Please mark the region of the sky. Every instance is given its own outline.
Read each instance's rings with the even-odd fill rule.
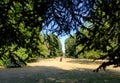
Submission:
[[[67,37],[68,39],[68,35],[60,37],[60,39],[62,46],[62,50],[64,54],[65,52],[65,41]]]

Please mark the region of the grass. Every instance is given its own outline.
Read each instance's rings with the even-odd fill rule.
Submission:
[[[89,59],[74,59],[67,62],[73,63],[84,64],[100,64],[104,61],[100,60],[97,60]]]
[[[1,69],[0,72],[0,83],[120,83],[120,74],[119,74],[120,72],[118,71],[109,70],[109,69],[106,71],[101,71],[97,73],[96,72],[92,72],[92,69],[87,69],[81,68],[69,70],[66,70],[55,67],[49,66],[35,66],[33,67],[16,68],[6,69]],[[5,75],[7,76],[4,76]]]
[[[81,70],[83,69],[79,70],[61,70],[54,68],[49,68],[45,67],[48,69],[48,71],[44,72],[45,73],[41,72],[37,72],[33,74],[30,74],[29,76],[29,74],[22,77],[14,77],[10,79],[0,79],[0,83],[119,83],[120,81],[120,75],[115,72],[109,71],[103,72],[103,71],[99,73],[92,72],[91,70],[83,70],[85,69]],[[53,69],[51,70],[49,71],[49,69]],[[52,71],[54,70],[55,72]],[[58,72],[55,71],[60,71]]]

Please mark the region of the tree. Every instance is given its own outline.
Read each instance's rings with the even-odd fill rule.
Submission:
[[[18,1],[14,0],[4,0],[0,1],[0,35],[0,59],[3,61],[7,59],[8,59],[13,63],[16,65],[18,61],[21,62],[26,65],[26,61],[30,58],[35,56],[34,55],[40,56],[38,55],[44,55],[40,52],[42,52],[41,48],[43,47],[42,45],[40,31],[42,27],[41,26],[42,20],[36,9],[36,6],[38,6],[40,2],[36,2],[31,0]],[[26,54],[20,55],[22,54],[18,53],[20,49],[24,49],[24,50]]]
[[[59,34],[57,35],[63,34],[61,35],[69,34],[73,31],[79,31],[80,26],[82,26],[83,22],[83,20],[90,11],[93,11],[91,10],[93,6],[95,1],[93,0],[74,0],[76,1],[68,0],[58,0],[60,1],[54,0],[47,0],[46,2],[46,6],[47,5],[45,9],[47,9],[47,10],[43,16],[42,14],[43,24],[43,29],[46,29],[48,31],[52,31],[54,33]],[[51,25],[51,27],[47,27],[50,25]]]
[[[75,47],[76,43],[76,36],[74,35],[69,37],[68,37],[65,42],[65,52],[66,56],[71,57],[78,58],[78,56],[76,54],[76,45]],[[76,55],[76,56],[75,57],[75,55]]]
[[[119,21],[120,19],[119,12],[120,14],[119,10],[120,6],[119,8],[120,1],[116,0],[108,0],[100,1],[98,0],[94,5],[93,10],[90,14],[90,15],[85,18],[86,20],[87,21],[91,23],[92,24],[92,28],[87,28],[88,31],[89,29],[89,37],[85,36],[86,37],[82,39],[80,35],[83,35],[79,32],[78,31],[78,36],[80,40],[79,43],[84,45],[84,47],[79,53],[83,52],[86,48],[87,51],[87,49],[102,50],[100,51],[105,52],[105,55],[100,55],[100,58],[98,59],[107,59],[110,61],[106,62],[105,62],[98,67],[95,71],[98,72],[101,68],[105,69],[107,65],[108,66],[111,65],[115,65],[115,67],[119,66],[120,59],[119,55],[120,57],[119,51],[120,47],[119,49],[119,43],[117,43],[116,42],[117,39],[117,42],[119,42],[119,26],[120,28]]]
[[[85,44],[80,44],[80,41],[78,40],[82,39],[81,43],[83,42],[84,43],[83,39],[86,40],[83,38],[88,37],[89,39],[89,34],[88,36],[89,31],[85,29],[80,29],[80,33],[83,34],[81,36],[79,35],[80,36],[78,39],[78,34],[74,33],[73,36],[68,37],[65,42],[66,52],[66,56],[70,57],[79,58],[88,58],[86,59],[90,58],[88,59],[94,59],[98,58],[100,54],[102,54],[104,53],[100,50],[95,51],[95,50],[84,49],[85,50],[81,53],[78,52],[81,52],[82,49],[83,51],[84,45]]]
[[[105,67],[108,65],[114,64],[118,66],[120,61],[119,58],[119,24],[120,16],[119,12],[120,6],[119,7],[120,1],[118,0],[74,0],[76,1],[70,0],[23,0],[25,1],[17,0],[1,0],[0,3],[0,32],[1,38],[0,36],[1,43],[0,41],[0,46],[3,50],[1,51],[5,53],[4,50],[5,46],[9,46],[13,44],[17,45],[16,49],[20,48],[18,47],[30,48],[29,52],[31,52],[28,57],[29,57],[33,56],[31,54],[33,53],[38,55],[39,54],[37,45],[39,40],[37,32],[42,30],[43,29],[47,29],[47,31],[51,31],[59,35],[69,34],[73,31],[76,31],[77,35],[77,38],[80,39],[77,44],[79,45],[80,44],[84,45],[83,49],[79,53],[83,52],[85,50],[89,49],[102,50],[103,52],[107,52],[107,54],[103,57],[109,59],[109,62],[103,63],[100,68],[97,69],[97,72],[101,67]],[[26,30],[30,31],[31,35],[28,40],[33,43],[31,44],[27,42],[26,41],[26,37],[21,31],[21,29],[19,29],[21,24],[23,24],[25,30]],[[81,35],[84,35],[79,32],[79,28],[81,28],[89,30],[89,33],[90,37],[89,37],[83,36],[85,37],[81,39]],[[88,27],[84,26],[84,22],[89,22],[93,25],[92,27],[94,28],[90,29]],[[114,40],[118,39],[118,44],[111,45],[111,41],[116,41]],[[3,57],[2,53],[1,55],[1,59]],[[14,62],[15,58],[11,60]],[[34,40],[35,37],[37,41]],[[51,27],[48,26],[50,25]]]
[[[48,34],[50,35],[45,35],[45,39],[47,48],[49,49],[49,53],[48,57],[53,57],[62,56],[63,55],[61,42],[60,41],[59,39],[56,35],[52,34]]]
[[[73,30],[76,30],[78,40],[79,38],[78,45],[82,44],[83,45],[85,46],[83,48],[79,53],[85,52],[83,51],[92,49],[97,50],[101,50],[102,52],[106,52],[106,55],[100,55],[100,59],[108,59],[109,61],[102,64],[96,71],[97,71],[102,68],[104,68],[107,66],[112,65],[119,66],[119,61],[120,63],[119,56],[119,43],[116,44],[116,39],[118,43],[119,41],[119,29],[120,25],[119,24],[120,16],[119,12],[120,6],[119,7],[120,1],[118,0],[83,0],[78,0],[74,1],[74,2],[70,0],[64,1],[55,1],[53,0],[53,4],[48,7],[49,11],[45,12],[48,13],[43,17],[45,18],[44,23],[46,26],[49,23],[55,27],[53,28],[52,26],[52,30],[53,32],[62,33],[69,33]],[[85,36],[80,32],[79,31],[79,27],[85,29],[87,29],[89,32],[90,37]],[[89,22],[91,25],[92,23],[92,28],[89,28],[84,25],[84,22]],[[51,28],[49,28],[47,29],[51,30]],[[81,36],[82,35],[84,36]]]

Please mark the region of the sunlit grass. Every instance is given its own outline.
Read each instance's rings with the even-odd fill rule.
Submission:
[[[34,66],[32,67],[15,68],[7,69],[0,70],[0,83],[120,83],[120,72],[116,70],[117,71],[109,69],[108,69],[105,71],[101,70],[100,72],[96,73],[95,71],[94,73],[92,69],[85,67],[87,68],[78,68],[67,70],[61,69],[56,67],[50,66]],[[73,60],[69,60],[69,62],[63,62],[63,64],[70,63],[75,64],[77,63],[81,65],[88,64],[92,64],[94,63],[90,61],[92,60],[87,60],[87,62],[84,61],[86,60],[84,60],[80,62],[79,60],[71,59]],[[48,58],[49,63],[53,61],[51,59],[49,60]],[[5,73],[6,77],[7,78],[3,77],[2,77]],[[61,61],[60,63],[62,64]],[[6,75],[8,74],[9,76]],[[81,64],[82,63],[84,64]],[[22,73],[23,72],[25,73]],[[13,75],[14,74],[16,75]]]

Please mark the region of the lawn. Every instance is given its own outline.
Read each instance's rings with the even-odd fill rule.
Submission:
[[[104,71],[102,69],[99,73],[93,72],[93,68],[94,70],[95,68],[100,65],[98,64],[93,64],[93,62],[90,62],[88,65],[88,61],[84,63],[83,64],[83,60],[81,65],[80,61],[82,60],[68,59],[63,59],[63,62],[59,62],[59,58],[55,59],[47,59],[41,60],[37,62],[28,64],[28,66],[27,67],[19,68],[11,68],[5,69],[1,68],[0,71],[0,83],[120,83],[120,71],[116,71],[120,68],[115,69],[111,68],[112,67],[106,69],[108,70]]]

